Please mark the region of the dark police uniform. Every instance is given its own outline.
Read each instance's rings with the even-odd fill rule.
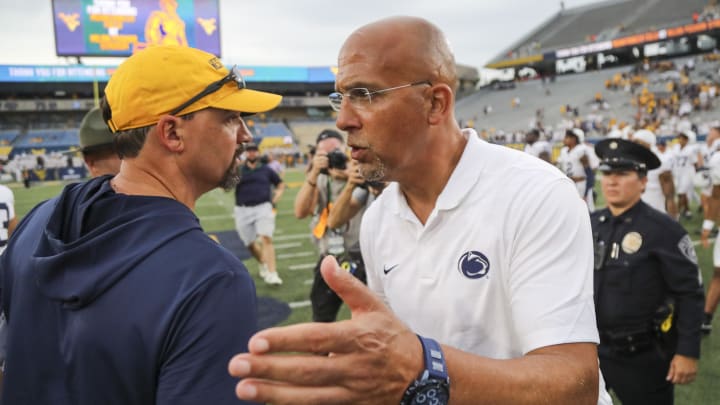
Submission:
[[[676,354],[699,359],[704,292],[693,244],[684,228],[667,215],[656,210],[640,200],[633,206],[615,218],[607,207],[591,215],[595,252],[594,293],[598,327],[601,342],[598,350],[601,369],[607,384],[625,405],[642,404],[673,404],[673,384],[666,379],[672,357]],[[597,143],[596,153],[602,160],[599,170],[603,172],[634,170],[644,175],[648,170],[659,166],[659,159],[648,149],[628,141],[610,139]]]

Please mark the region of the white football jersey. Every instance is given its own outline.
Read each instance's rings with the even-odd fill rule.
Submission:
[[[645,190],[642,195],[642,200],[652,207],[662,212],[666,212],[665,199],[659,178],[662,173],[667,172],[672,172],[673,168],[673,155],[669,153],[662,154],[654,145],[651,149],[658,157],[661,163],[661,164],[658,168],[648,171],[647,178],[648,179]]]
[[[581,158],[588,155],[587,145],[582,144],[578,144],[571,150],[566,146],[562,147],[558,160],[558,166],[568,177],[586,177],[584,167],[581,161]]]
[[[0,253],[4,252],[9,237],[9,233],[7,225],[11,219],[15,218],[14,203],[14,194],[9,188],[3,185],[0,185]]]
[[[689,144],[682,148],[677,143],[674,150],[675,164],[675,169],[679,171],[694,170],[694,166],[698,161],[698,148],[696,144],[691,145]]]
[[[552,156],[552,149],[550,144],[546,141],[537,141],[531,145],[532,144],[526,144],[524,150],[527,153],[533,156],[538,157],[544,152],[548,153],[548,156]]]

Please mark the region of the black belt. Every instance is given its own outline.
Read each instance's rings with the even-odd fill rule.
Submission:
[[[601,345],[607,346],[614,352],[618,354],[633,354],[645,351],[652,348],[656,344],[657,335],[647,327],[639,327],[639,328],[608,330],[603,330],[599,331]]]
[[[261,201],[263,202],[251,203],[242,204],[238,204],[235,206],[242,207],[252,207],[267,203],[270,203],[270,201]]]

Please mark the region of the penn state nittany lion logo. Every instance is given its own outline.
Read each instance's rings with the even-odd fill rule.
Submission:
[[[466,277],[472,279],[476,279],[484,277],[489,273],[490,265],[488,258],[483,253],[476,251],[470,251],[463,254],[458,261],[458,270]]]

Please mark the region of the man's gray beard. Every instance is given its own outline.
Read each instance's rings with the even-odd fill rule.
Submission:
[[[235,188],[240,181],[241,177],[238,169],[236,165],[237,159],[240,156],[241,152],[238,148],[238,150],[234,156],[230,166],[223,176],[218,185],[221,188],[225,191],[230,191]]]
[[[369,171],[362,171],[361,175],[362,174],[366,181],[383,181],[385,176],[385,167],[382,161],[377,157],[376,157],[375,161],[375,165],[369,168]]]

